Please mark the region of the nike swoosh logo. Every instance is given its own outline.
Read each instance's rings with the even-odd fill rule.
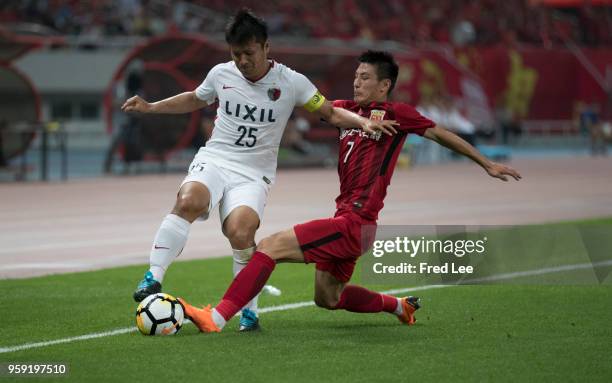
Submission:
[[[165,247],[154,245],[154,248],[157,249],[170,249],[167,247]]]
[[[223,86],[224,91],[226,89],[231,89],[236,88],[232,86],[228,86],[224,85]]]

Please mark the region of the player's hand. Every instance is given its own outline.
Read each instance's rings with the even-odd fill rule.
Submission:
[[[486,168],[487,173],[492,177],[498,178],[504,181],[508,181],[508,175],[518,181],[523,177],[514,169],[508,166],[493,162]]]
[[[137,95],[130,98],[122,105],[121,110],[125,112],[131,112],[148,113],[151,108],[151,104],[144,100],[139,96]]]
[[[395,126],[400,125],[394,120],[388,120],[378,121],[366,119],[361,129],[367,133],[372,134],[378,131],[380,131],[387,135],[391,136],[397,133]]]

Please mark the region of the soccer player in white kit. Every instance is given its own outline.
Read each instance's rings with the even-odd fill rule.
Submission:
[[[160,292],[164,274],[171,263],[180,253],[185,246],[191,224],[196,218],[207,219],[210,211],[218,205],[224,234],[233,248],[233,271],[235,276],[246,266],[254,251],[255,233],[259,226],[268,194],[275,179],[278,149],[285,126],[295,106],[302,107],[341,128],[358,127],[368,132],[381,131],[388,134],[395,132],[394,121],[373,121],[332,105],[305,76],[281,64],[268,59],[267,24],[244,8],[236,14],[226,28],[226,38],[233,61],[216,65],[209,72],[201,85],[191,92],[185,92],[151,104],[137,96],[128,99],[122,107],[125,112],[158,113],[188,113],[218,102],[217,115],[211,139],[197,153],[179,190],[174,208],[163,220],[154,240],[150,255],[150,267],[134,293],[134,300],[141,301],[148,295]],[[247,331],[259,328],[256,297],[241,311],[240,330]]]

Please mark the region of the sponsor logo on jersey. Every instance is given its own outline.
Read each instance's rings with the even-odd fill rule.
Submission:
[[[340,135],[340,140],[348,136],[358,136],[363,138],[370,139],[375,141],[379,141],[380,140],[382,136],[382,132],[381,131],[377,131],[371,134],[368,133],[360,129],[343,129]]]
[[[261,122],[276,122],[276,118],[274,116],[274,110],[272,109],[260,108],[254,105],[243,105],[239,103],[235,104],[235,106],[231,105],[229,101],[225,101],[225,113],[229,116],[236,116],[237,118],[241,118],[245,121],[249,121],[254,122],[258,121]]]
[[[281,95],[281,90],[278,88],[269,88],[267,94],[268,92],[268,98],[269,96],[270,100],[275,101],[279,99]]]
[[[226,89],[232,89],[236,87],[232,86],[223,85],[223,89],[225,90]]]

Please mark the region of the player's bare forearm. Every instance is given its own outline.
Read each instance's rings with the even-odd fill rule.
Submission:
[[[166,114],[176,114],[189,113],[201,108],[208,106],[206,102],[201,100],[196,97],[195,92],[185,92],[151,104],[137,95],[132,97],[125,102],[121,108],[125,112],[147,113]]]
[[[328,117],[324,118],[333,125],[343,129],[358,128],[362,127],[366,119],[352,112],[345,109],[335,107],[331,106]]]
[[[380,131],[386,134],[391,135],[397,133],[396,129],[393,126],[398,124],[393,120],[378,121],[374,121],[363,117],[346,109],[335,107],[330,102],[326,100],[316,113],[322,118],[331,124],[342,129],[359,128],[369,133]]]
[[[450,149],[471,159],[484,168],[485,168],[492,163],[470,144],[455,134],[439,126],[435,126],[435,127],[427,129],[425,133],[425,137],[434,141]]]
[[[471,159],[484,168],[490,176],[506,181],[508,180],[506,176],[510,176],[517,180],[522,178],[520,174],[511,167],[493,162],[485,157],[473,146],[455,134],[439,126],[435,126],[434,128],[427,129],[424,136],[450,149]]]
[[[195,92],[185,92],[151,104],[150,113],[171,114],[177,114],[190,113],[203,107],[208,106],[206,102],[201,100],[196,97]]]

